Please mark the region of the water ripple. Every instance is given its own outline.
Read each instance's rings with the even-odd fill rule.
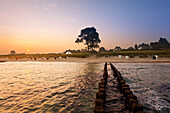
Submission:
[[[97,64],[79,63],[75,63],[43,62],[16,62],[18,63],[12,62],[7,62],[2,64],[0,68],[1,69],[0,74],[0,112],[55,112],[59,112],[63,113],[68,112],[91,112],[93,111],[95,95],[97,90],[99,80],[102,75],[103,64]]]
[[[127,64],[115,64],[121,72],[124,77],[126,82],[129,84],[135,95],[137,95],[138,98],[140,103],[144,105],[144,110],[148,113],[169,113],[170,111],[170,87],[170,75],[169,77],[170,69],[170,64],[160,64],[162,63],[157,64],[153,64],[145,63],[147,64],[141,63],[143,64],[135,63],[129,63]]]

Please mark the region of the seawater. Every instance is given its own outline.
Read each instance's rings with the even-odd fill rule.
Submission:
[[[120,64],[114,64],[121,73],[125,80],[129,85],[134,94],[138,97],[138,101],[144,106],[144,110],[148,113],[170,113],[170,64],[168,63],[124,63]]]
[[[0,63],[0,112],[35,112],[40,113],[44,112],[59,113],[65,113],[69,112],[74,113],[89,113],[93,112],[93,110],[96,93],[98,90],[98,83],[102,77],[103,71],[104,63],[87,63],[65,62],[6,62],[4,63]],[[135,63],[116,63],[114,64],[117,68],[122,74],[126,81],[130,86],[134,93],[138,98],[139,102],[143,105],[146,112],[153,113],[170,113],[170,101],[169,97],[170,93],[170,64],[161,64],[153,63],[155,64]]]

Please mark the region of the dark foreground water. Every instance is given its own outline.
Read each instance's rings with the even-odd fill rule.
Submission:
[[[93,111],[95,96],[98,89],[98,83],[102,77],[104,64],[81,63],[51,62],[7,62],[3,63],[0,63],[0,112],[37,112],[65,113],[69,112],[74,113],[90,113]],[[125,78],[125,79],[132,89],[137,96],[141,104],[145,105],[145,111],[152,113],[169,113],[170,111],[170,64],[153,64],[121,63],[117,63],[113,65],[115,65]]]
[[[138,98],[139,102],[145,107],[144,110],[150,113],[170,113],[170,64],[156,63],[146,63],[148,64],[142,63],[144,64],[138,63],[129,63],[125,64],[115,64],[115,65],[120,72],[121,72],[125,80],[130,86],[130,87],[134,93]]]

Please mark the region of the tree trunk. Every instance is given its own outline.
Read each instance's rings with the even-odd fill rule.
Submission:
[[[88,47],[88,52],[89,50],[89,45]]]

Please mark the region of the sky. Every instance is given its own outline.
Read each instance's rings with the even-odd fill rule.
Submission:
[[[0,54],[9,54],[10,50],[14,50],[18,53],[28,53],[26,50],[30,50],[29,53],[55,53],[63,52],[68,49],[81,49],[85,48],[85,44],[78,44],[74,42],[80,33],[81,29],[88,27],[95,27],[98,33],[101,40],[100,47],[104,47],[107,49],[112,49],[116,46],[120,46],[123,48],[127,48],[136,44],[155,42],[159,40],[160,37],[164,37],[170,42],[170,0],[0,0]]]

